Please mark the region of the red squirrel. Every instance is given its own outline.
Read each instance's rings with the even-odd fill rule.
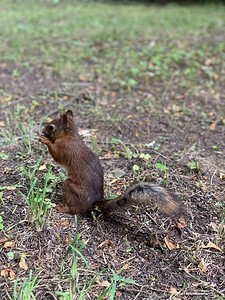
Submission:
[[[39,141],[48,146],[48,150],[56,162],[67,169],[68,174],[66,179],[63,184],[63,198],[66,206],[57,205],[56,208],[59,212],[64,212],[72,214],[88,214],[92,212],[95,206],[99,207],[103,214],[110,214],[126,208],[132,205],[137,205],[143,202],[155,203],[161,212],[169,216],[173,216],[179,214],[179,206],[172,198],[164,188],[148,183],[141,183],[127,189],[123,195],[111,200],[104,199],[104,173],[99,159],[84,142],[78,132],[77,124],[75,124],[72,111],[69,110],[58,118],[48,123],[43,130]]]

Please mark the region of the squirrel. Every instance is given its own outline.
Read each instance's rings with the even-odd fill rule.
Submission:
[[[53,120],[46,125],[43,130],[39,141],[47,146],[50,153],[56,162],[67,169],[68,174],[66,179],[63,184],[63,198],[65,206],[60,204],[56,206],[57,211],[73,214],[79,214],[86,215],[91,213],[96,205],[100,209],[102,213],[108,215],[125,209],[130,206],[139,204],[143,202],[155,203],[161,212],[169,216],[175,216],[179,214],[179,205],[174,201],[165,188],[149,183],[141,183],[127,189],[124,194],[110,200],[104,199],[104,175],[102,166],[98,157],[84,142],[81,136],[79,135],[77,126],[74,120],[73,112],[69,110],[58,118]]]

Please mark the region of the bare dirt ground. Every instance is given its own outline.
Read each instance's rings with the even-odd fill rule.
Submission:
[[[115,299],[216,299],[225,299],[225,263],[224,256],[225,246],[224,207],[225,141],[223,80],[215,77],[213,89],[207,89],[203,86],[200,90],[179,86],[174,78],[165,81],[141,82],[134,87],[121,90],[116,84],[86,81],[84,77],[77,78],[73,81],[63,82],[57,74],[53,74],[43,67],[33,67],[29,70],[10,63],[0,63],[1,112],[1,126],[9,132],[12,121],[8,125],[5,115],[6,110],[15,111],[20,106],[25,106],[19,111],[20,122],[26,125],[30,119],[34,121],[30,155],[24,145],[24,136],[19,133],[14,136],[16,139],[10,146],[3,135],[1,151],[9,157],[1,160],[1,187],[22,186],[22,187],[2,189],[1,217],[3,217],[5,234],[1,231],[0,236],[1,249],[0,256],[1,270],[11,270],[18,279],[27,278],[31,269],[39,272],[40,283],[35,290],[36,299],[55,299],[55,290],[67,291],[68,281],[66,274],[59,288],[58,277],[61,264],[66,252],[76,233],[80,234],[83,241],[88,242],[82,251],[91,271],[96,272],[106,269],[106,278],[111,275],[109,269],[117,271],[122,269],[121,277],[134,279],[137,285],[129,284],[118,286]],[[105,170],[107,194],[118,194],[133,182],[146,181],[165,186],[180,203],[183,211],[183,219],[169,219],[158,212],[156,208],[144,205],[113,215],[110,219],[98,214],[96,219],[78,216],[76,224],[73,216],[58,213],[52,208],[41,231],[37,231],[27,218],[28,207],[20,192],[24,192],[27,180],[21,174],[19,167],[31,168],[43,154],[42,165],[51,158],[44,146],[37,141],[43,117],[55,118],[59,112],[59,107],[65,109],[72,109],[85,140],[99,155]],[[8,299],[6,291],[12,295],[14,279],[9,280],[9,276],[0,276],[0,299]],[[96,299],[99,292],[107,286],[107,279],[101,279],[92,287],[85,299]],[[53,201],[57,203],[61,202],[61,191],[62,181],[58,180]],[[25,258],[27,270],[19,266],[22,254]],[[57,177],[61,168],[54,163],[52,171]],[[47,169],[37,171],[36,175],[41,181]],[[19,69],[20,77],[11,76],[14,68]],[[127,148],[119,143],[112,143],[112,137],[124,142]],[[80,271],[79,283],[85,280],[84,272]],[[127,149],[131,150],[131,159],[127,158]],[[14,252],[14,257],[10,259],[7,252]],[[137,170],[132,169],[134,165],[139,166]],[[167,166],[165,171],[159,166]],[[65,268],[69,268],[69,258]],[[32,105],[33,99],[39,102]],[[84,264],[79,259],[80,267]],[[8,247],[6,242],[12,242]]]

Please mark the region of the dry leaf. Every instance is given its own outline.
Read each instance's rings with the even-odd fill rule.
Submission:
[[[202,272],[205,272],[203,273],[207,272],[208,269],[206,264],[203,259],[202,259],[199,264],[198,267],[198,268],[202,270]]]
[[[167,235],[164,239],[165,242],[169,250],[172,250],[180,248],[179,247],[179,245],[174,244],[168,237]]]
[[[8,239],[6,238],[0,238],[0,243],[6,242]]]
[[[167,291],[172,294],[175,294],[179,292],[175,289],[177,288],[170,287],[172,288],[168,288]]]
[[[183,216],[182,216],[178,219],[177,226],[180,230],[181,229],[186,227],[187,226],[185,220]]]
[[[204,248],[202,249],[209,248],[213,248],[221,252],[222,252],[222,249],[218,247],[218,246],[211,242],[210,242],[206,245],[202,245],[198,248]]]
[[[5,125],[4,121],[0,121],[0,127],[5,127]]]
[[[5,269],[1,271],[1,276],[6,278],[9,277],[12,279],[15,279],[15,274],[12,270],[8,269]]]
[[[215,73],[213,76],[215,80],[219,80],[220,79],[220,75],[219,75]]]
[[[129,265],[127,264],[126,264],[119,270],[125,270],[129,269]]]
[[[102,247],[103,245],[107,244],[111,247],[114,248],[114,246],[112,242],[108,239],[104,241],[98,245],[98,247]]]
[[[15,186],[10,186],[5,189],[9,190],[16,190],[18,188]]]
[[[218,231],[218,227],[219,227],[216,223],[212,222],[208,225],[216,232]]]
[[[3,248],[7,248],[14,247],[16,242],[17,241],[8,241],[10,242],[6,242],[3,246]]]
[[[106,154],[101,156],[100,159],[112,159],[112,156],[110,152],[106,153]]]
[[[225,173],[220,172],[220,179],[225,179]]]
[[[109,182],[110,185],[114,183],[119,179],[115,178]]]
[[[41,170],[39,171],[44,170],[45,170],[48,164],[49,164],[49,160],[47,160],[43,165],[38,168],[38,170]]]
[[[210,130],[213,131],[217,130],[216,129],[216,123],[212,123],[210,126]]]
[[[101,282],[99,281],[96,282],[102,287],[109,287],[111,285],[110,282],[109,282],[106,280],[105,280]]]
[[[24,257],[21,257],[20,264],[19,262],[19,267],[25,270],[25,272],[28,268],[25,261]]]
[[[68,226],[69,224],[69,222],[68,221],[64,221],[59,224],[62,226]]]
[[[88,81],[88,77],[85,75],[81,75],[83,74],[79,75],[79,80],[83,82],[87,82]]]

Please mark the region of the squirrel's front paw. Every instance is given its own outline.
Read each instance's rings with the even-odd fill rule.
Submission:
[[[46,137],[41,136],[39,139],[39,140],[42,144],[46,144],[46,145],[50,144],[50,140]]]

